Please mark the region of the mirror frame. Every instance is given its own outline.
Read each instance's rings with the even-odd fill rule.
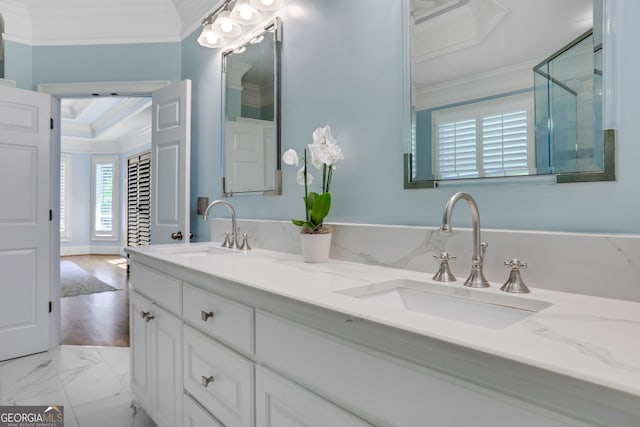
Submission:
[[[222,71],[221,92],[222,96],[221,123],[221,141],[222,197],[232,197],[237,194],[257,194],[265,196],[282,195],[281,133],[281,62],[282,40],[282,21],[280,17],[276,17],[270,21],[259,29],[253,32],[231,47],[222,52]],[[236,192],[227,190],[225,164],[226,166],[226,152],[225,148],[226,134],[226,79],[227,57],[237,49],[245,45],[254,38],[260,35],[272,31],[274,35],[274,112],[276,160],[276,168],[274,171],[274,188],[263,191],[244,191]]]
[[[412,36],[411,31],[412,10],[407,6],[405,25],[406,29],[405,42],[405,63],[409,70],[408,75],[409,94],[408,98],[409,120],[409,131],[405,138],[407,142],[408,152],[403,153],[403,179],[404,189],[430,189],[437,188],[440,183],[463,185],[470,182],[479,183],[525,183],[529,180],[535,180],[541,177],[548,177],[554,183],[598,182],[603,181],[615,181],[615,126],[612,119],[613,111],[607,112],[613,105],[614,89],[611,80],[603,79],[603,150],[603,170],[596,172],[577,172],[520,176],[494,177],[442,180],[435,179],[429,180],[411,180],[413,174],[412,131],[414,125],[413,112],[413,101],[410,88],[412,80],[411,51]],[[614,39],[612,26],[607,25],[608,15],[608,10],[611,6],[607,0],[602,1],[602,14],[603,40]],[[610,75],[615,62],[612,43],[602,41],[608,46],[604,51],[603,65],[605,74]]]

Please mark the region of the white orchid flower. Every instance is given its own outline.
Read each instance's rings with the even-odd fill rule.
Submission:
[[[317,128],[313,133],[313,143],[317,145],[317,144],[332,143],[336,144],[336,141],[333,137],[329,125],[324,126],[326,127]]]
[[[304,167],[303,167],[301,168],[300,168],[297,174],[297,180],[298,184],[303,186],[305,185],[304,176]],[[313,181],[313,176],[307,172],[307,185],[311,185]]]
[[[299,162],[299,157],[297,153],[294,149],[289,149],[283,154],[282,159],[285,164],[290,165],[298,166]]]

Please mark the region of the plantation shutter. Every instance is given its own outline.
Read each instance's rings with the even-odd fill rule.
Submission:
[[[533,96],[529,93],[484,101],[433,111],[432,116],[433,133],[432,137],[435,143],[434,160],[434,171],[441,179],[527,175],[535,169],[533,147],[533,131],[532,126]]]
[[[437,128],[438,136],[438,172],[444,179],[455,177],[471,177],[478,176],[476,164],[476,120],[472,119],[439,124]]]
[[[527,111],[518,111],[514,112],[483,117],[482,124],[482,150],[484,176],[526,175],[529,173],[527,151],[528,138],[527,127]]]
[[[65,236],[67,232],[66,227],[66,203],[65,205],[66,197],[66,175],[67,167],[65,159],[63,158],[60,163],[60,206],[59,216],[60,224],[59,223],[60,231],[60,235]]]
[[[113,210],[114,206],[113,191],[114,167],[113,163],[96,163],[96,184],[95,213],[95,228],[96,234],[107,234],[113,232]]]
[[[127,246],[144,246],[149,245],[151,240],[150,231],[150,187],[151,153],[146,152],[129,158],[127,174],[128,179],[127,192]]]

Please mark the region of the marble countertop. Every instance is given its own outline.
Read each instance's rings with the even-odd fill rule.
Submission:
[[[640,303],[629,302],[532,288],[530,294],[506,294],[499,290],[501,284],[492,283],[490,288],[479,290],[488,294],[506,295],[510,298],[548,302],[550,306],[504,328],[491,328],[406,310],[394,309],[385,304],[356,298],[338,292],[343,290],[398,279],[407,279],[463,289],[462,280],[451,284],[432,282],[432,274],[333,260],[320,264],[303,263],[302,256],[256,249],[246,252],[223,249],[212,243],[196,243],[177,245],[161,245],[126,249],[127,253],[145,255],[163,261],[313,305],[476,350],[590,382],[640,397]]]

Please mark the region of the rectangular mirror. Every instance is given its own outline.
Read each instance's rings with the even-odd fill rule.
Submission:
[[[585,175],[592,180],[611,180],[612,156],[608,157],[613,133],[602,130],[602,52],[603,0],[418,0],[411,0],[411,19],[412,138],[409,154],[405,156],[405,188],[433,187],[437,181],[550,174],[558,174],[558,182],[584,181]]]
[[[260,193],[264,195],[281,195],[281,173],[280,86],[281,20],[277,18],[261,30],[248,37],[246,42],[223,52],[222,67],[223,97],[223,142],[222,147],[223,169],[223,196],[230,197],[239,193]]]

